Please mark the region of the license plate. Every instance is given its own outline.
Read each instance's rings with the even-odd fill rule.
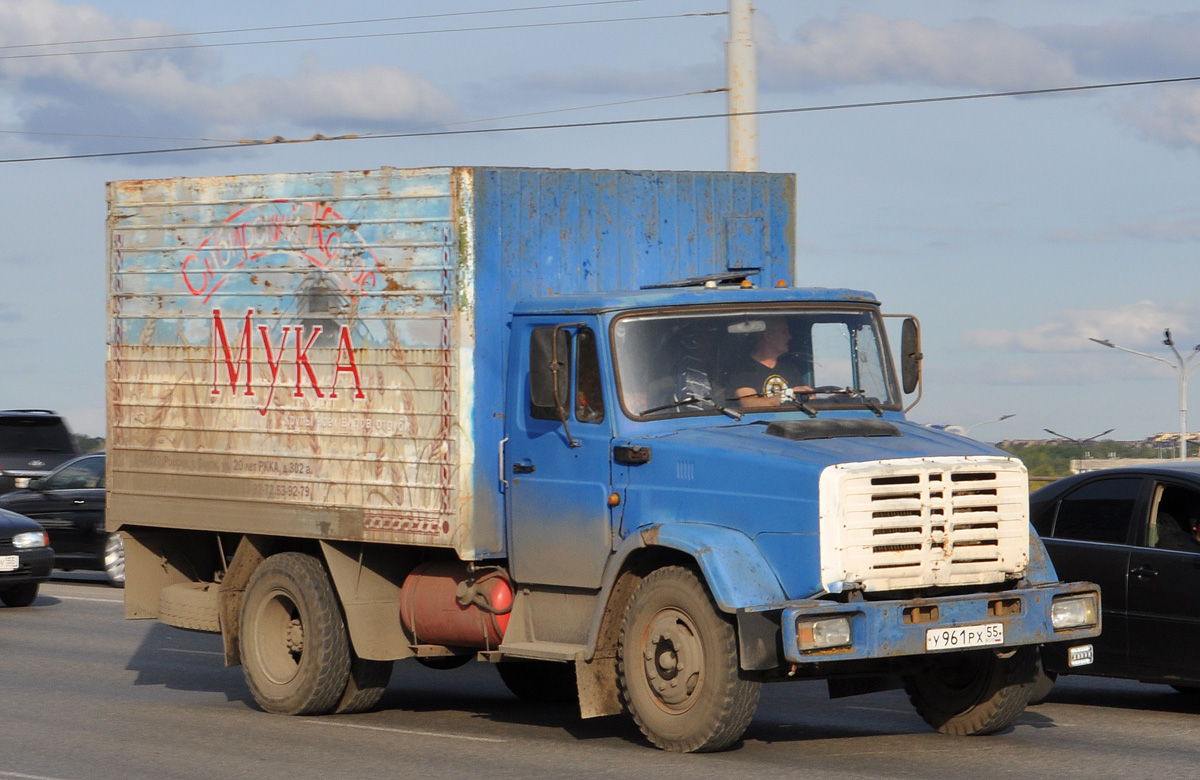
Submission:
[[[27,488],[30,481],[30,477],[18,477],[14,479],[14,487],[18,489],[22,489]]]
[[[19,568],[19,557],[15,555],[6,555],[4,556],[0,556],[0,571],[14,571]]]
[[[1003,644],[1004,635],[1002,622],[988,624],[930,629],[926,630],[926,651],[942,651]]]

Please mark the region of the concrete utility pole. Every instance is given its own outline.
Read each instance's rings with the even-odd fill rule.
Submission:
[[[1185,462],[1187,458],[1187,388],[1189,375],[1199,364],[1191,364],[1200,353],[1200,343],[1185,357],[1177,350],[1168,327],[1164,332],[1163,344],[1169,347],[1174,355],[1174,363],[1163,358],[1115,344],[1106,339],[1088,339],[1103,346],[1149,358],[1170,366],[1177,372],[1179,379],[1180,438],[1179,459]]]
[[[758,93],[755,49],[752,34],[752,22],[753,8],[750,0],[729,0],[730,39],[727,44],[728,139],[729,146],[728,166],[731,171],[758,171],[758,117],[755,113],[758,109]]]

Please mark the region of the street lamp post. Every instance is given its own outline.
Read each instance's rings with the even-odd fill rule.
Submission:
[[[1174,363],[1164,358],[1117,345],[1106,339],[1088,339],[1100,345],[1149,358],[1167,365],[1176,371],[1180,385],[1180,438],[1179,459],[1185,462],[1187,458],[1187,387],[1189,374],[1200,364],[1192,364],[1200,354],[1200,344],[1196,345],[1189,354],[1185,357],[1177,350],[1168,327],[1164,332],[1164,344],[1170,348],[1175,358]]]
[[[998,418],[981,422],[975,423],[963,429],[963,435],[966,436],[975,428],[984,425],[1003,421],[1015,416],[1015,414],[1004,414]]]
[[[1064,440],[1072,442],[1079,447],[1079,455],[1081,463],[1084,459],[1084,446],[1086,442],[1098,440],[1102,436],[1109,434],[1115,429],[1110,428],[1102,432],[1086,438],[1078,439],[1061,434],[1050,429],[1043,429],[1044,431]]]

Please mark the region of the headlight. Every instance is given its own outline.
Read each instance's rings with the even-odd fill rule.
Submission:
[[[1054,599],[1051,606],[1051,622],[1054,630],[1062,630],[1078,628],[1096,625],[1098,621],[1098,600],[1096,594],[1088,594],[1064,596]]]
[[[831,617],[799,620],[797,624],[797,643],[800,650],[812,650],[852,645],[851,616],[846,616]]]
[[[18,549],[28,549],[44,547],[49,543],[47,534],[43,531],[30,531],[16,534],[13,538],[13,546]]]

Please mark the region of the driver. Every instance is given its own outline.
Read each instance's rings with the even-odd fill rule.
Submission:
[[[791,400],[797,394],[810,394],[814,391],[806,382],[807,373],[794,354],[789,353],[789,345],[792,337],[785,318],[780,317],[768,319],[764,330],[759,333],[751,350],[735,367],[730,375],[729,387],[735,388],[732,395],[744,407],[775,407],[785,400]]]

